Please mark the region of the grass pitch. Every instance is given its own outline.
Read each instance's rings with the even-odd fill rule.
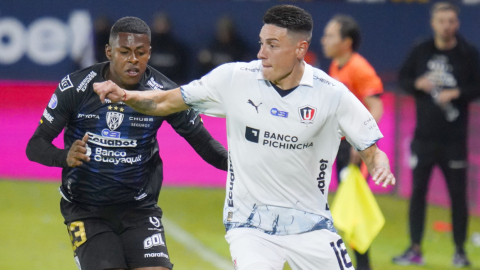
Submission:
[[[68,234],[59,210],[60,196],[57,191],[58,183],[21,182],[17,181],[0,181],[0,269],[11,270],[33,269],[37,270],[52,269],[73,270],[77,269],[73,259],[73,254]],[[407,216],[408,204],[406,200],[391,196],[376,196],[386,219],[386,225],[371,247],[371,258],[373,270],[432,269],[439,270],[454,269],[451,262],[454,250],[451,233],[440,233],[432,230],[433,221],[450,221],[450,211],[437,207],[428,207],[427,222],[423,248],[425,257],[426,265],[422,267],[404,266],[395,266],[390,263],[392,257],[401,253],[409,244],[408,237]],[[164,188],[161,193],[159,205],[164,209],[164,216],[195,237],[205,246],[230,261],[228,246],[224,238],[224,228],[222,224],[222,213],[224,194],[224,189],[168,188]],[[203,259],[188,246],[175,241],[168,233],[166,226],[167,242],[175,270],[193,270],[214,269],[213,265]],[[472,269],[480,269],[480,247],[473,247],[469,237],[466,247],[470,259],[473,265]],[[469,224],[469,236],[475,231],[480,233],[480,217],[471,217]]]

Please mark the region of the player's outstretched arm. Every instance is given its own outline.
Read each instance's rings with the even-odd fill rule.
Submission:
[[[103,104],[106,98],[110,99],[113,103],[122,101],[135,110],[141,113],[148,115],[166,116],[167,115],[185,110],[189,108],[183,100],[180,88],[166,91],[161,90],[141,91],[129,91],[121,88],[109,79],[108,81],[93,84],[94,90],[99,96]]]
[[[384,188],[385,187],[390,184],[391,185],[395,185],[396,180],[390,169],[389,160],[386,154],[377,147],[375,143],[373,145],[363,151],[359,151],[360,156],[367,166],[370,174],[377,185],[382,183]]]

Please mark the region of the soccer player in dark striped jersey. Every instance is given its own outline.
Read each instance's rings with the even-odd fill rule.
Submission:
[[[189,110],[166,116],[148,116],[137,112],[120,101],[102,104],[93,90],[93,83],[110,80],[126,89],[167,91],[179,87],[162,74],[149,66],[151,34],[146,22],[134,17],[124,17],[116,22],[111,30],[109,44],[105,46],[108,62],[100,63],[68,75],[61,80],[41,118],[40,124],[28,144],[26,152],[29,159],[47,166],[62,167],[62,183],[59,189],[62,196],[61,211],[68,229],[74,250],[74,257],[79,269],[144,269],[159,270],[172,269],[165,241],[164,229],[161,222],[162,212],[157,203],[163,179],[162,166],[156,132],[165,120],[188,142],[203,159],[217,168],[227,170],[227,152],[219,142],[213,139],[194,110]],[[65,149],[56,148],[51,142],[64,130]]]

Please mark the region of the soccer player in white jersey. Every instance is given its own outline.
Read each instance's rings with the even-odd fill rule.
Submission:
[[[229,150],[229,172],[227,180],[223,220],[227,231],[226,238],[229,244],[235,270],[282,270],[286,260],[293,269],[335,270],[354,269],[341,238],[335,231],[327,200],[328,188],[332,173],[332,165],[343,135],[360,153],[376,183],[385,186],[396,182],[390,170],[388,157],[374,143],[383,137],[371,114],[346,87],[323,72],[305,63],[304,57],[309,47],[313,25],[311,15],[303,9],[289,5],[278,5],[268,10],[263,19],[264,24],[260,32],[259,60],[248,63],[233,63],[222,65],[200,79],[170,91],[127,91],[110,82],[99,83],[94,86],[102,101],[107,97],[113,101],[122,101],[141,113],[153,115],[164,115],[192,108],[205,115],[227,118],[227,134]]]

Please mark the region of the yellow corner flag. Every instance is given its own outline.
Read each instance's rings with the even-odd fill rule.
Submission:
[[[346,178],[340,184],[335,197],[331,205],[331,210],[334,222],[336,228],[344,232],[344,239],[353,248],[361,254],[365,253],[377,235],[384,226],[385,220],[383,215],[365,179],[357,166],[351,164],[347,168]]]

